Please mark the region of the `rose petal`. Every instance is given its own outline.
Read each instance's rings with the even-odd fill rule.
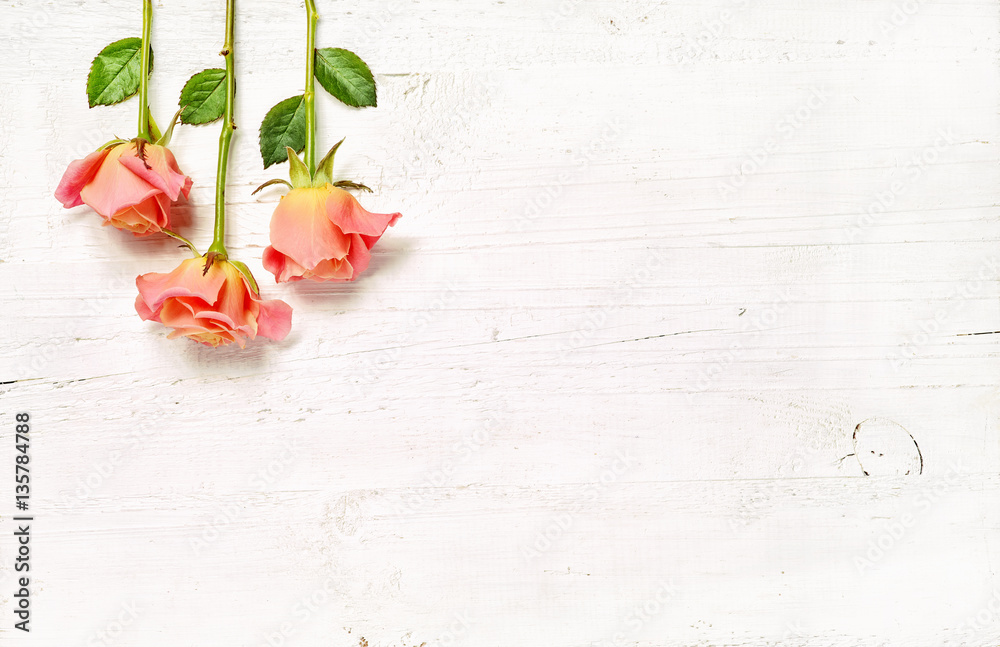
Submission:
[[[136,297],[135,308],[141,319],[144,321],[150,320],[159,322],[159,318],[146,304],[141,295]]]
[[[310,271],[305,272],[304,277],[316,281],[349,281],[355,273],[349,260],[350,256],[349,254],[348,259],[323,261]]]
[[[127,145],[121,145],[111,150],[89,183],[82,188],[80,194],[81,200],[105,218],[109,218],[126,208],[137,205],[158,194],[160,190],[132,172],[118,161]]]
[[[56,199],[62,203],[65,208],[71,208],[83,204],[80,194],[84,186],[91,181],[109,153],[109,149],[101,149],[90,154],[83,159],[71,162],[64,174],[55,192]]]
[[[327,216],[342,231],[347,234],[361,234],[379,237],[389,225],[393,225],[401,217],[401,213],[382,214],[369,212],[363,208],[351,194],[344,190],[334,187],[329,187],[331,192],[327,200],[326,208]]]
[[[206,312],[203,316],[227,322],[229,328],[246,327],[251,331],[253,337],[256,333],[256,322],[248,311],[247,305],[251,300],[248,283],[235,266],[230,263],[224,261],[218,264],[225,277],[225,282],[219,293],[219,297],[210,312]]]
[[[181,192],[187,200],[189,197],[193,182],[191,178],[183,174],[178,165],[172,151],[164,147],[164,153],[168,167],[175,173],[184,177],[184,181],[181,187]]]
[[[274,274],[276,283],[287,280],[280,277],[283,274],[287,257],[273,248],[272,246],[267,246],[264,250],[262,257],[262,264],[265,270]]]
[[[157,194],[141,203],[122,210],[115,214],[109,219],[109,223],[119,229],[129,231],[139,238],[151,235],[160,231],[169,224],[168,215],[163,209],[164,202],[169,207],[169,203],[163,194]]]
[[[167,195],[171,201],[176,201],[182,191],[188,196],[192,182],[190,178],[175,170],[176,164],[168,150],[161,146],[147,143],[144,147],[146,162],[139,158],[137,151],[131,150],[119,158],[119,162],[134,174]],[[169,153],[171,159],[166,158]]]
[[[260,309],[257,319],[257,334],[276,341],[281,341],[287,336],[291,328],[292,308],[286,303],[280,300],[259,301]]]
[[[352,234],[352,239],[351,250],[347,258],[352,268],[352,273],[349,280],[354,280],[361,273],[367,269],[371,258],[370,247],[365,241],[365,237],[358,234]]]
[[[270,245],[307,269],[311,269],[323,260],[346,257],[349,250],[349,239],[326,217],[326,208],[327,188],[303,188],[292,190],[282,198],[275,210],[270,225]]]
[[[157,273],[150,273],[137,277],[136,284],[142,298],[150,310],[156,313],[167,298],[181,296],[190,296],[199,297],[209,304],[214,304],[218,299],[219,293],[226,279],[225,274],[215,264],[203,277],[204,257],[186,259],[169,274]]]

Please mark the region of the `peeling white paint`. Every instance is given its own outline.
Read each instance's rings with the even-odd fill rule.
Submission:
[[[30,638],[12,630],[11,613],[0,614],[0,640],[17,645],[333,645],[341,647],[524,646],[995,645],[1000,479],[997,335],[967,335],[1000,330],[997,248],[1000,10],[994,1],[942,2],[733,0],[687,3],[593,0],[319,2],[321,45],[354,48],[377,72],[379,108],[363,112],[320,101],[321,146],[348,137],[337,159],[344,176],[375,188],[365,206],[405,214],[379,243],[369,272],[357,284],[274,286],[259,264],[278,190],[250,190],[285,170],[260,168],[255,131],[269,106],[301,90],[301,2],[239,2],[237,131],[230,171],[230,249],[253,269],[267,298],[285,298],[296,310],[289,339],[214,350],[172,340],[133,313],[135,274],[169,269],[184,255],[173,240],[127,238],[84,209],[63,210],[51,195],[67,162],[115,135],[131,136],[135,104],[88,110],[83,89],[88,63],[105,42],[138,33],[139,11],[118,0],[6,2],[0,8],[6,59],[0,75],[0,424],[12,431],[15,411],[32,413],[34,616]],[[165,122],[189,74],[218,63],[224,3],[171,2],[156,6],[153,110]],[[179,127],[173,148],[196,187],[180,214],[182,233],[203,247],[209,242],[218,129]],[[915,444],[889,442],[885,468],[865,478],[851,440],[859,422],[889,420],[919,444],[924,473],[904,475]],[[10,520],[4,516],[0,604],[10,606],[14,583]]]

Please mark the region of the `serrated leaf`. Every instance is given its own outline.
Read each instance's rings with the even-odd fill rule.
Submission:
[[[183,108],[180,119],[182,123],[192,125],[208,124],[221,118],[225,112],[226,94],[226,73],[224,69],[213,68],[204,70],[192,76],[185,85],[181,92],[179,103]]]
[[[90,108],[100,105],[112,105],[121,102],[137,93],[139,89],[141,72],[142,42],[141,38],[126,38],[107,45],[95,58],[88,76],[87,89]],[[153,52],[150,48],[150,73],[153,67]]]
[[[259,138],[261,154],[265,168],[287,160],[286,146],[297,152],[304,150],[306,137],[304,95],[299,95],[280,102],[273,107],[266,115],[261,125]]]
[[[316,50],[315,59],[315,76],[324,89],[345,104],[355,107],[373,107],[377,105],[376,87],[372,73],[366,63],[354,53],[341,48],[325,48]]]

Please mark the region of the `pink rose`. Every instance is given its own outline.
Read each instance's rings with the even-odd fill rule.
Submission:
[[[132,232],[135,236],[147,236],[169,227],[171,203],[177,200],[182,192],[187,198],[193,181],[181,172],[172,153],[165,147],[143,142],[141,158],[136,142],[132,141],[109,146],[69,165],[55,193],[55,197],[68,209],[85,203],[105,219],[104,224]]]
[[[135,306],[141,319],[155,321],[173,329],[168,338],[186,336],[204,345],[217,346],[236,342],[242,349],[247,339],[253,339],[258,335],[276,340],[284,339],[291,327],[291,307],[279,300],[261,300],[248,270],[244,273],[230,261],[214,259],[206,273],[205,266],[214,255],[207,254],[201,257],[185,260],[170,274],[150,273],[137,277],[136,284],[139,291]]]
[[[328,183],[320,187],[294,188],[281,199],[273,214],[270,226],[270,244],[263,253],[263,266],[275,275],[277,283],[307,279],[318,281],[352,281],[367,268],[370,258],[370,250],[388,226],[393,225],[402,214],[377,214],[366,211],[351,194]]]

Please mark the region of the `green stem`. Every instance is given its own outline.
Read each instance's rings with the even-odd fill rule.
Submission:
[[[152,16],[153,12],[152,0],[144,0],[143,7],[142,48],[140,78],[139,101],[138,137],[152,142],[149,125],[148,88],[150,65]]]
[[[316,166],[316,126],[315,103],[315,79],[314,75],[316,26],[319,19],[314,0],[304,0],[307,12],[307,51],[306,80],[304,96],[306,140],[304,154],[304,162],[309,171],[311,177],[315,174]]]
[[[216,185],[215,220],[213,242],[208,251],[221,255],[224,260],[228,255],[224,242],[225,234],[225,198],[226,178],[231,140],[235,129],[234,116],[235,90],[234,47],[235,0],[227,0],[227,15],[225,43],[221,55],[225,58],[226,81],[226,99],[224,119],[220,140]]]

